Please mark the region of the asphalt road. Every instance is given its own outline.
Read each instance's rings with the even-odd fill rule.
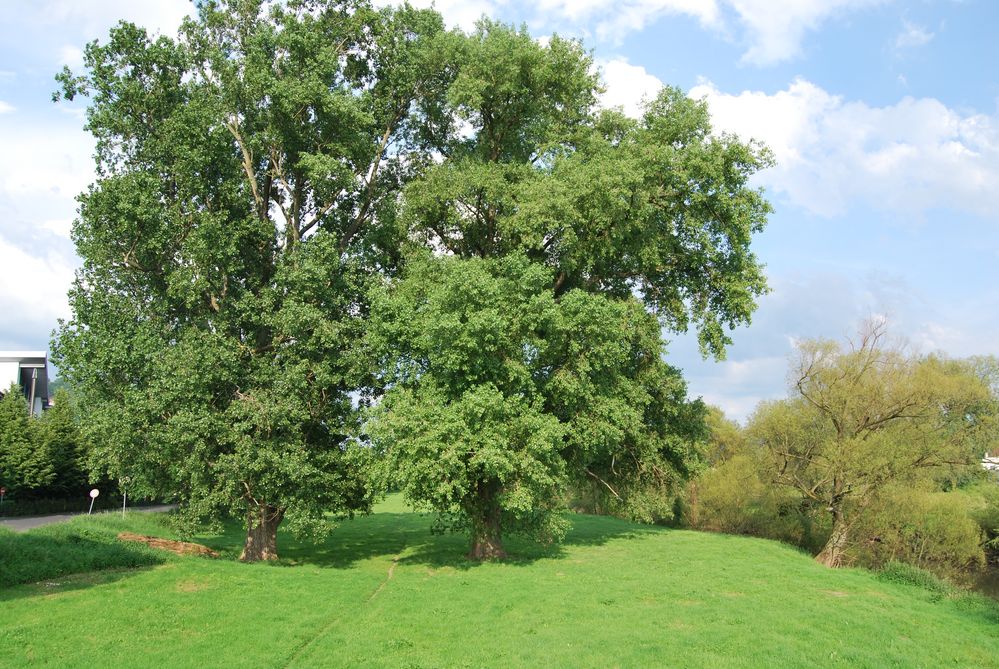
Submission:
[[[76,514],[60,514],[41,516],[13,518],[0,520],[0,526],[6,527],[16,531],[24,531],[49,524],[66,521],[78,515],[87,515],[83,513]],[[141,512],[161,512],[173,509],[177,505],[161,505],[155,506],[130,508],[126,511],[130,513]],[[102,513],[120,513],[120,511],[106,511]]]

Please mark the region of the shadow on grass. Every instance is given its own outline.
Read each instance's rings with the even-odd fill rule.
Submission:
[[[148,566],[128,568],[118,568],[82,573],[76,573],[53,577],[36,582],[0,589],[0,603],[27,597],[45,596],[86,589],[92,587],[121,581],[151,569],[153,565]]]
[[[459,569],[470,569],[480,564],[465,558],[470,543],[466,534],[450,534],[436,535],[431,532],[432,515],[416,513],[376,512],[370,515],[342,521],[326,539],[316,543],[297,539],[289,532],[279,532],[278,549],[281,558],[275,566],[291,566],[307,564],[323,567],[343,569],[373,558],[402,556],[398,561],[403,564],[418,564],[436,568],[447,566]],[[509,556],[504,564],[527,565],[542,559],[551,559],[563,556],[567,547],[601,545],[612,539],[665,531],[661,528],[639,525],[611,518],[580,515],[570,515],[572,526],[563,543],[546,545],[515,536],[504,539]],[[238,558],[245,536],[245,530],[236,522],[230,522],[221,534],[198,537],[197,541],[217,550],[230,560]]]
[[[569,514],[571,528],[562,543],[543,544],[515,535],[504,539],[504,544],[509,556],[501,562],[506,565],[527,566],[544,559],[560,559],[565,557],[567,548],[581,546],[599,546],[615,539],[626,539],[666,531],[665,528],[640,525],[609,517]],[[460,570],[474,569],[484,563],[468,560],[465,556],[469,549],[470,538],[463,534],[454,534],[435,536],[429,534],[429,518],[427,527],[419,538],[410,545],[406,555],[398,561],[402,564],[424,565],[433,568],[449,567]]]
[[[45,586],[44,582],[54,582],[67,577],[67,582],[76,582],[80,588],[96,584],[94,579],[98,574],[83,574],[89,572],[108,573],[108,570],[119,570],[120,579],[138,568],[155,566],[167,561],[164,555],[145,547],[118,542],[112,537],[88,537],[66,526],[45,533],[3,534],[0,539],[0,601],[52,592],[56,586]],[[30,583],[39,584],[35,587],[17,588],[11,587]]]

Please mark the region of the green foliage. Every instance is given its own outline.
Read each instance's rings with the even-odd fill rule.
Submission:
[[[919,358],[887,344],[884,323],[874,323],[846,348],[828,340],[801,341],[790,375],[794,394],[790,399],[762,404],[751,419],[749,430],[753,442],[767,454],[770,480],[794,489],[805,498],[829,510],[833,521],[832,533],[818,559],[833,567],[841,563],[853,523],[886,487],[919,479],[937,467],[961,465],[968,470],[976,467],[983,443],[991,439],[998,413],[996,398],[987,384],[966,363],[933,356]]]
[[[8,495],[22,500],[63,497],[80,492],[87,482],[85,470],[86,450],[80,434],[70,396],[66,390],[56,391],[54,406],[38,417],[29,414],[27,402],[17,386],[13,386],[0,401],[0,484],[8,489]]]
[[[964,585],[976,579],[985,565],[982,536],[988,537],[988,525],[999,516],[990,513],[990,497],[999,502],[999,486],[986,482],[955,490],[939,477],[940,467],[926,467],[907,472],[899,482],[883,484],[861,501],[853,500],[840,510],[848,517],[849,533],[842,549],[842,562],[879,569],[890,563],[903,563]],[[826,508],[794,486],[780,485],[774,467],[773,452],[751,437],[758,437],[759,421],[745,431],[714,409],[707,420],[711,430],[707,448],[715,464],[688,483],[684,498],[684,521],[693,528],[778,539],[818,553],[833,535],[832,516]],[[762,405],[754,420],[765,414],[771,439],[810,444],[814,458],[819,456],[821,424],[803,424],[806,413],[789,402]],[[973,479],[974,468],[966,458],[963,466],[957,461],[945,463],[963,478]]]
[[[974,500],[970,496],[953,492],[926,492],[909,487],[888,489],[861,514],[852,529],[853,539],[846,552],[847,559],[857,564],[875,568],[894,562],[901,562],[959,582],[967,580],[968,575],[985,566],[985,557],[982,547],[982,531],[972,516]]]
[[[954,594],[954,587],[928,570],[901,561],[890,561],[878,570],[878,579],[884,582],[916,586],[923,588],[938,595]]]
[[[986,538],[986,548],[990,555],[999,558],[999,485],[993,481],[985,481],[964,491],[977,500],[972,511],[972,517],[979,525]]]
[[[676,371],[662,363],[659,327],[637,302],[611,299],[577,290],[556,299],[550,289],[551,277],[549,269],[517,254],[497,259],[413,258],[399,281],[375,298],[371,343],[389,371],[389,388],[369,427],[374,443],[386,452],[388,467],[409,499],[454,518],[447,525],[498,522],[503,531],[526,531],[541,539],[557,538],[565,525],[557,513],[564,490],[571,480],[592,479],[604,486],[636,516],[654,504],[631,492],[652,489],[669,502],[693,456],[683,436],[684,420],[692,420],[701,405],[685,406],[684,386]]]
[[[36,448],[45,453],[50,460],[55,474],[44,493],[53,497],[62,497],[81,492],[88,483],[86,464],[88,457],[88,450],[80,432],[72,397],[67,389],[58,389],[53,396],[53,405],[37,418],[33,428]]]
[[[749,454],[738,454],[708,470],[690,482],[687,489],[685,521],[691,528],[733,534],[744,534],[782,541],[801,547],[814,553],[819,550],[829,534],[828,523],[812,504],[788,488],[773,485],[761,472],[760,462]]]
[[[53,456],[46,441],[37,439],[34,419],[30,417],[28,403],[17,384],[11,386],[0,401],[0,484],[8,488],[8,493],[14,495],[49,486],[55,480],[57,471]]]
[[[88,96],[87,128],[95,137],[98,181],[84,194],[72,235],[83,264],[69,298],[74,317],[59,326],[52,357],[79,395],[87,438],[94,444],[93,465],[114,480],[128,481],[132,493],[179,499],[185,527],[235,514],[271,539],[283,518],[299,533],[321,534],[331,527],[328,511],[346,515],[369,508],[372,495],[366,471],[368,452],[356,443],[358,416],[353,399],[372,383],[370,366],[358,350],[372,275],[392,269],[399,253],[395,211],[402,184],[431,159],[427,144],[443,123],[438,42],[446,37],[439,14],[410,8],[375,10],[362,0],[275,3],[232,1],[198,3],[197,16],[184,22],[177,37],[152,38],[135,24],[119,23],[104,42],[87,45],[84,74],[61,73],[59,97]],[[272,545],[246,557],[273,557]]]
[[[608,512],[646,520],[669,518],[680,483],[699,465],[704,406],[688,400],[680,373],[664,364],[661,328],[678,333],[695,324],[704,351],[720,357],[729,340],[723,329],[747,322],[765,285],[761,267],[748,248],[753,234],[761,230],[770,207],[747,180],[771,160],[764,148],[711,134],[707,107],[674,89],[665,90],[638,121],[595,109],[599,84],[591,58],[578,43],[555,37],[543,46],[523,31],[484,19],[469,37],[454,36],[440,44],[456,75],[446,88],[446,111],[465,125],[447,128],[435,144],[440,159],[406,185],[399,222],[408,240],[439,257],[434,263],[417,251],[379,319],[402,322],[381,339],[403,349],[387,355],[389,396],[372,434],[399,457],[429,457],[437,450],[403,445],[431,441],[430,419],[447,422],[439,412],[463,412],[464,394],[492,393],[507,420],[512,414],[538,422],[539,443],[530,459],[546,475],[527,485],[517,467],[469,479],[464,456],[459,473],[424,469],[418,476],[432,476],[434,494],[406,483],[414,497],[445,513],[471,508],[469,500],[509,495],[510,485],[549,517],[553,500],[541,501],[568,482]],[[511,445],[505,466],[528,448],[522,439]],[[478,452],[469,442],[446,447],[461,453]],[[438,414],[421,413],[414,408],[425,400]],[[397,457],[395,470],[408,470]],[[461,419],[462,433],[473,424]]]
[[[59,97],[90,96],[86,127],[95,135],[98,180],[83,197],[73,236],[84,265],[70,298],[74,318],[60,327],[53,356],[80,396],[97,467],[141,494],[177,496],[188,521],[246,513],[249,532],[262,527],[269,536],[284,518],[302,533],[328,529],[327,510],[345,514],[368,508],[372,494],[353,399],[370,404],[384,381],[404,387],[393,371],[377,379],[362,346],[370,289],[382,278],[398,278],[415,246],[462,259],[509,259],[534,280],[530,291],[505,304],[494,325],[521,327],[508,337],[481,328],[499,310],[440,303],[434,316],[470,315],[472,323],[449,355],[483,376],[459,391],[434,375],[464,373],[438,361],[408,392],[386,401],[416,421],[428,420],[441,405],[467,412],[454,428],[485,431],[497,451],[501,423],[510,422],[516,465],[497,455],[489,475],[534,483],[503,488],[504,507],[523,524],[551,529],[548,493],[584,476],[604,487],[609,505],[640,518],[668,513],[669,492],[697,464],[702,408],[686,401],[682,378],[662,363],[661,327],[680,332],[695,324],[704,350],[720,357],[729,340],[723,329],[747,322],[766,281],[749,245],[771,209],[747,179],[771,161],[764,148],[711,133],[706,106],[670,88],[652,102],[639,122],[595,110],[599,84],[591,58],[578,42],[554,37],[543,46],[522,31],[483,19],[473,34],[445,33],[439,14],[409,8],[373,10],[364,0],[204,2],[176,37],[153,38],[127,22],[113,28],[106,43],[87,46],[84,74],[61,73]],[[527,321],[536,305],[558,316],[532,332]],[[505,370],[473,359],[496,350],[511,353]],[[494,401],[497,411],[480,424],[470,416]],[[456,503],[454,490],[436,497],[443,512]],[[426,359],[416,335],[406,356]],[[527,359],[547,354],[549,370]],[[532,365],[539,378],[516,379]]]

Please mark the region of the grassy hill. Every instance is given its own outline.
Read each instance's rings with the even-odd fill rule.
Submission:
[[[9,565],[0,580],[15,578],[10,566],[29,553],[41,582],[0,590],[0,665],[80,667],[312,667],[649,666],[716,667],[800,666],[999,667],[999,610],[995,602],[974,596],[955,597],[920,587],[887,582],[863,570],[826,570],[795,549],[764,540],[652,528],[601,517],[573,516],[574,528],[563,547],[546,549],[513,540],[507,546],[518,558],[501,564],[474,565],[463,560],[464,537],[429,535],[430,520],[391,500],[371,516],[343,523],[326,543],[313,547],[282,536],[284,560],[277,565],[244,565],[235,561],[241,538],[237,528],[198,540],[224,552],[224,560],[166,556],[144,549],[114,554],[113,535],[121,529],[170,535],[158,519],[144,516],[87,518],[23,535],[0,534],[0,557]],[[66,565],[47,566],[39,551],[59,555],[74,548],[79,554],[105,551],[89,568],[128,566],[72,576],[54,576]]]

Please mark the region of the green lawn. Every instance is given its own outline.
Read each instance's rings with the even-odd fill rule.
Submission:
[[[471,565],[459,557],[465,549],[464,537],[429,535],[430,518],[409,512],[392,499],[371,516],[343,523],[327,542],[316,547],[281,536],[284,559],[279,565],[238,564],[239,531],[198,539],[225,552],[224,560],[159,556],[147,566],[47,578],[40,583],[4,588],[0,595],[0,666],[121,667],[257,667],[648,666],[715,667],[800,666],[999,667],[999,610],[995,602],[972,596],[953,598],[918,587],[885,582],[864,570],[826,570],[795,549],[764,540],[651,528],[607,518],[573,516],[574,529],[561,549],[545,549],[512,540],[507,547],[519,558],[502,564]],[[46,530],[65,544],[74,532],[99,545],[121,528],[170,535],[156,518],[135,516],[80,519],[63,528]],[[0,534],[8,553],[33,534]]]

